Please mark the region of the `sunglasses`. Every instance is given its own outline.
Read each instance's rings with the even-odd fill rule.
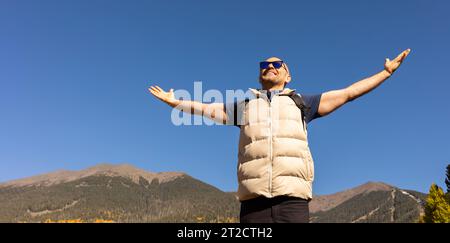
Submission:
[[[260,68],[262,69],[266,69],[268,68],[271,63],[273,67],[277,69],[281,68],[283,65],[283,61],[276,61],[270,62],[266,61],[262,61],[261,63],[260,61]]]

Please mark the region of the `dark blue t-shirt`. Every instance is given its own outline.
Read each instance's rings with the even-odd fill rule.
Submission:
[[[305,117],[306,123],[308,123],[313,120],[320,117],[320,116],[318,112],[319,104],[320,104],[321,94],[311,95],[304,95],[300,94],[303,99],[307,107],[310,107],[310,109],[307,113],[306,111]]]
[[[321,94],[309,95],[304,94],[300,94],[300,95],[305,103],[306,106],[311,108],[307,111],[305,115],[305,119],[306,123],[308,123],[315,119],[320,117],[319,112],[318,114],[319,103],[320,105]],[[243,110],[241,105],[245,103],[242,101],[237,101],[235,102],[225,104],[224,108],[226,112],[228,117],[236,117],[238,112]],[[278,89],[267,94],[267,95],[270,101],[272,97],[273,97],[273,95],[280,92]],[[235,125],[236,121],[230,121],[226,123],[229,125]]]

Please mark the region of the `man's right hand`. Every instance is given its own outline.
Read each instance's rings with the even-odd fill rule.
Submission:
[[[174,104],[176,100],[174,94],[173,89],[170,89],[169,92],[166,92],[158,86],[151,86],[148,90],[157,98],[166,103],[170,105]]]

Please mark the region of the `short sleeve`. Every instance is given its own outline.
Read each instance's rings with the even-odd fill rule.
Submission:
[[[318,114],[319,103],[320,105],[321,94],[311,95],[307,95],[301,94],[301,96],[307,107],[311,107],[310,108],[308,112],[306,112],[305,117],[306,123],[308,123],[317,118],[321,117],[319,113]]]

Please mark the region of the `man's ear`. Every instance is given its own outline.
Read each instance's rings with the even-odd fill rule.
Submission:
[[[290,74],[287,74],[287,75],[285,83],[289,83],[291,81],[291,77]]]

